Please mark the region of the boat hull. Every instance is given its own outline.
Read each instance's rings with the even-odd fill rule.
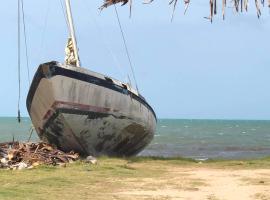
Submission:
[[[156,124],[156,117],[154,111],[144,99],[143,97],[131,91],[127,86],[108,77],[80,68],[62,65],[56,62],[42,64],[37,71],[33,80],[27,99],[27,107],[34,126],[40,138],[45,141],[56,146],[60,149],[66,151],[75,151],[85,155],[90,155],[129,156],[136,155],[150,143],[154,135]]]

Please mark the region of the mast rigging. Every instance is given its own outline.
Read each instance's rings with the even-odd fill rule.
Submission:
[[[114,7],[118,23],[120,30],[124,45],[127,57],[128,57],[129,64],[131,69],[132,74],[135,84],[137,91],[139,91],[137,82],[136,80],[134,68],[132,64],[131,57],[128,49],[127,44],[124,33],[120,20],[118,12],[116,7],[114,4]]]
[[[70,52],[71,54],[74,53],[75,59],[75,65],[78,67],[80,67],[80,61],[79,57],[77,44],[75,31],[74,26],[72,14],[70,3],[70,0],[65,0],[66,11],[67,17],[69,28],[70,37],[68,41],[67,47],[68,51],[69,49],[71,50]],[[67,60],[66,61],[67,63]]]
[[[25,20],[24,4],[24,2],[25,1],[21,0],[21,3],[22,17],[24,38],[25,51],[26,61],[27,71],[28,81],[29,87],[30,85],[30,79],[29,60],[28,51],[27,38],[27,34]]]

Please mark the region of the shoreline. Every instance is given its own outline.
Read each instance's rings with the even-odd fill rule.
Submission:
[[[3,185],[0,188],[0,199],[35,199],[95,199],[99,200],[112,199],[154,199],[160,200],[169,199],[176,200],[180,199],[233,200],[243,199],[248,200],[260,199],[265,200],[270,199],[270,157],[260,159],[240,160],[220,160],[196,161],[191,159],[181,158],[136,157],[124,159],[100,157],[97,165],[91,165],[81,161],[66,165],[66,167],[52,167],[44,165],[31,170],[13,171],[0,170],[0,177]]]
[[[249,157],[253,158],[257,158],[270,155],[270,150],[269,146],[270,136],[269,131],[270,123],[266,121],[253,121],[245,122],[241,121],[211,120],[184,120],[176,119],[172,120],[162,119],[158,121],[156,134],[153,141],[148,145],[140,155],[145,156],[177,156],[197,158],[201,159],[221,157],[231,159],[240,159]],[[27,119],[20,124],[17,123],[16,118],[9,118],[11,119],[1,118],[0,123],[1,141],[9,141],[13,139],[20,141],[27,141],[29,137],[29,129],[31,125],[30,119]],[[38,142],[39,140],[38,136],[34,133],[31,138],[33,142]]]

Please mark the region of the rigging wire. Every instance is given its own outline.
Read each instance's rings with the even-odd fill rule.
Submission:
[[[22,17],[23,24],[24,36],[25,51],[26,57],[27,72],[28,78],[28,83],[30,87],[30,79],[29,64],[28,48],[27,41],[27,35],[25,21],[24,3],[24,0],[21,0]]]
[[[103,31],[102,30],[102,26],[99,25],[96,18],[94,16],[91,10],[91,6],[89,6],[88,1],[84,0],[85,6],[86,4],[88,8],[87,10],[87,14],[89,10],[90,11],[90,15],[93,20],[94,23],[98,31],[99,35],[101,38],[103,44],[109,55],[113,60],[114,63],[118,70],[121,74],[122,77],[126,78],[126,75],[129,81],[129,77],[128,73],[126,74],[122,71],[124,71],[121,67],[119,60],[115,54],[114,54],[109,42],[106,38]]]
[[[62,11],[65,21],[67,28],[69,28],[69,23],[68,25],[66,10],[65,12],[64,6],[62,0],[59,0],[61,5]]]
[[[19,123],[21,122],[20,109],[21,90],[21,40],[20,42],[21,36],[20,20],[21,16],[20,9],[21,9],[20,2],[22,0],[18,0],[18,17],[17,21],[18,35],[17,33],[18,39],[17,49],[18,51],[18,61],[17,59],[18,63],[18,103],[17,101],[18,114],[17,118]]]
[[[118,23],[121,33],[123,41],[125,48],[126,54],[128,58],[129,63],[132,73],[133,78],[136,86],[137,91],[139,91],[135,75],[134,68],[132,64],[130,55],[127,45],[125,37],[122,26],[120,20],[116,5],[114,3],[114,8],[116,15]]]
[[[44,45],[45,39],[45,35],[47,27],[48,21],[48,16],[50,9],[50,5],[51,1],[49,0],[47,1],[47,5],[45,17],[44,27],[42,31],[41,39],[41,43],[38,55],[40,58],[41,60],[42,58],[42,52]]]

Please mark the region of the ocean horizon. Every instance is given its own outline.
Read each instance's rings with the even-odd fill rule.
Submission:
[[[157,128],[154,140],[148,145],[146,149],[139,154],[141,156],[179,157],[186,157],[200,160],[213,159],[239,159],[258,158],[270,156],[270,120],[240,120],[218,119],[158,119]],[[31,121],[29,117],[23,117],[21,123],[19,124],[16,117],[0,117],[0,143],[10,141],[14,139],[20,141],[27,141],[30,135]],[[31,141],[40,141],[36,133],[31,136]]]

